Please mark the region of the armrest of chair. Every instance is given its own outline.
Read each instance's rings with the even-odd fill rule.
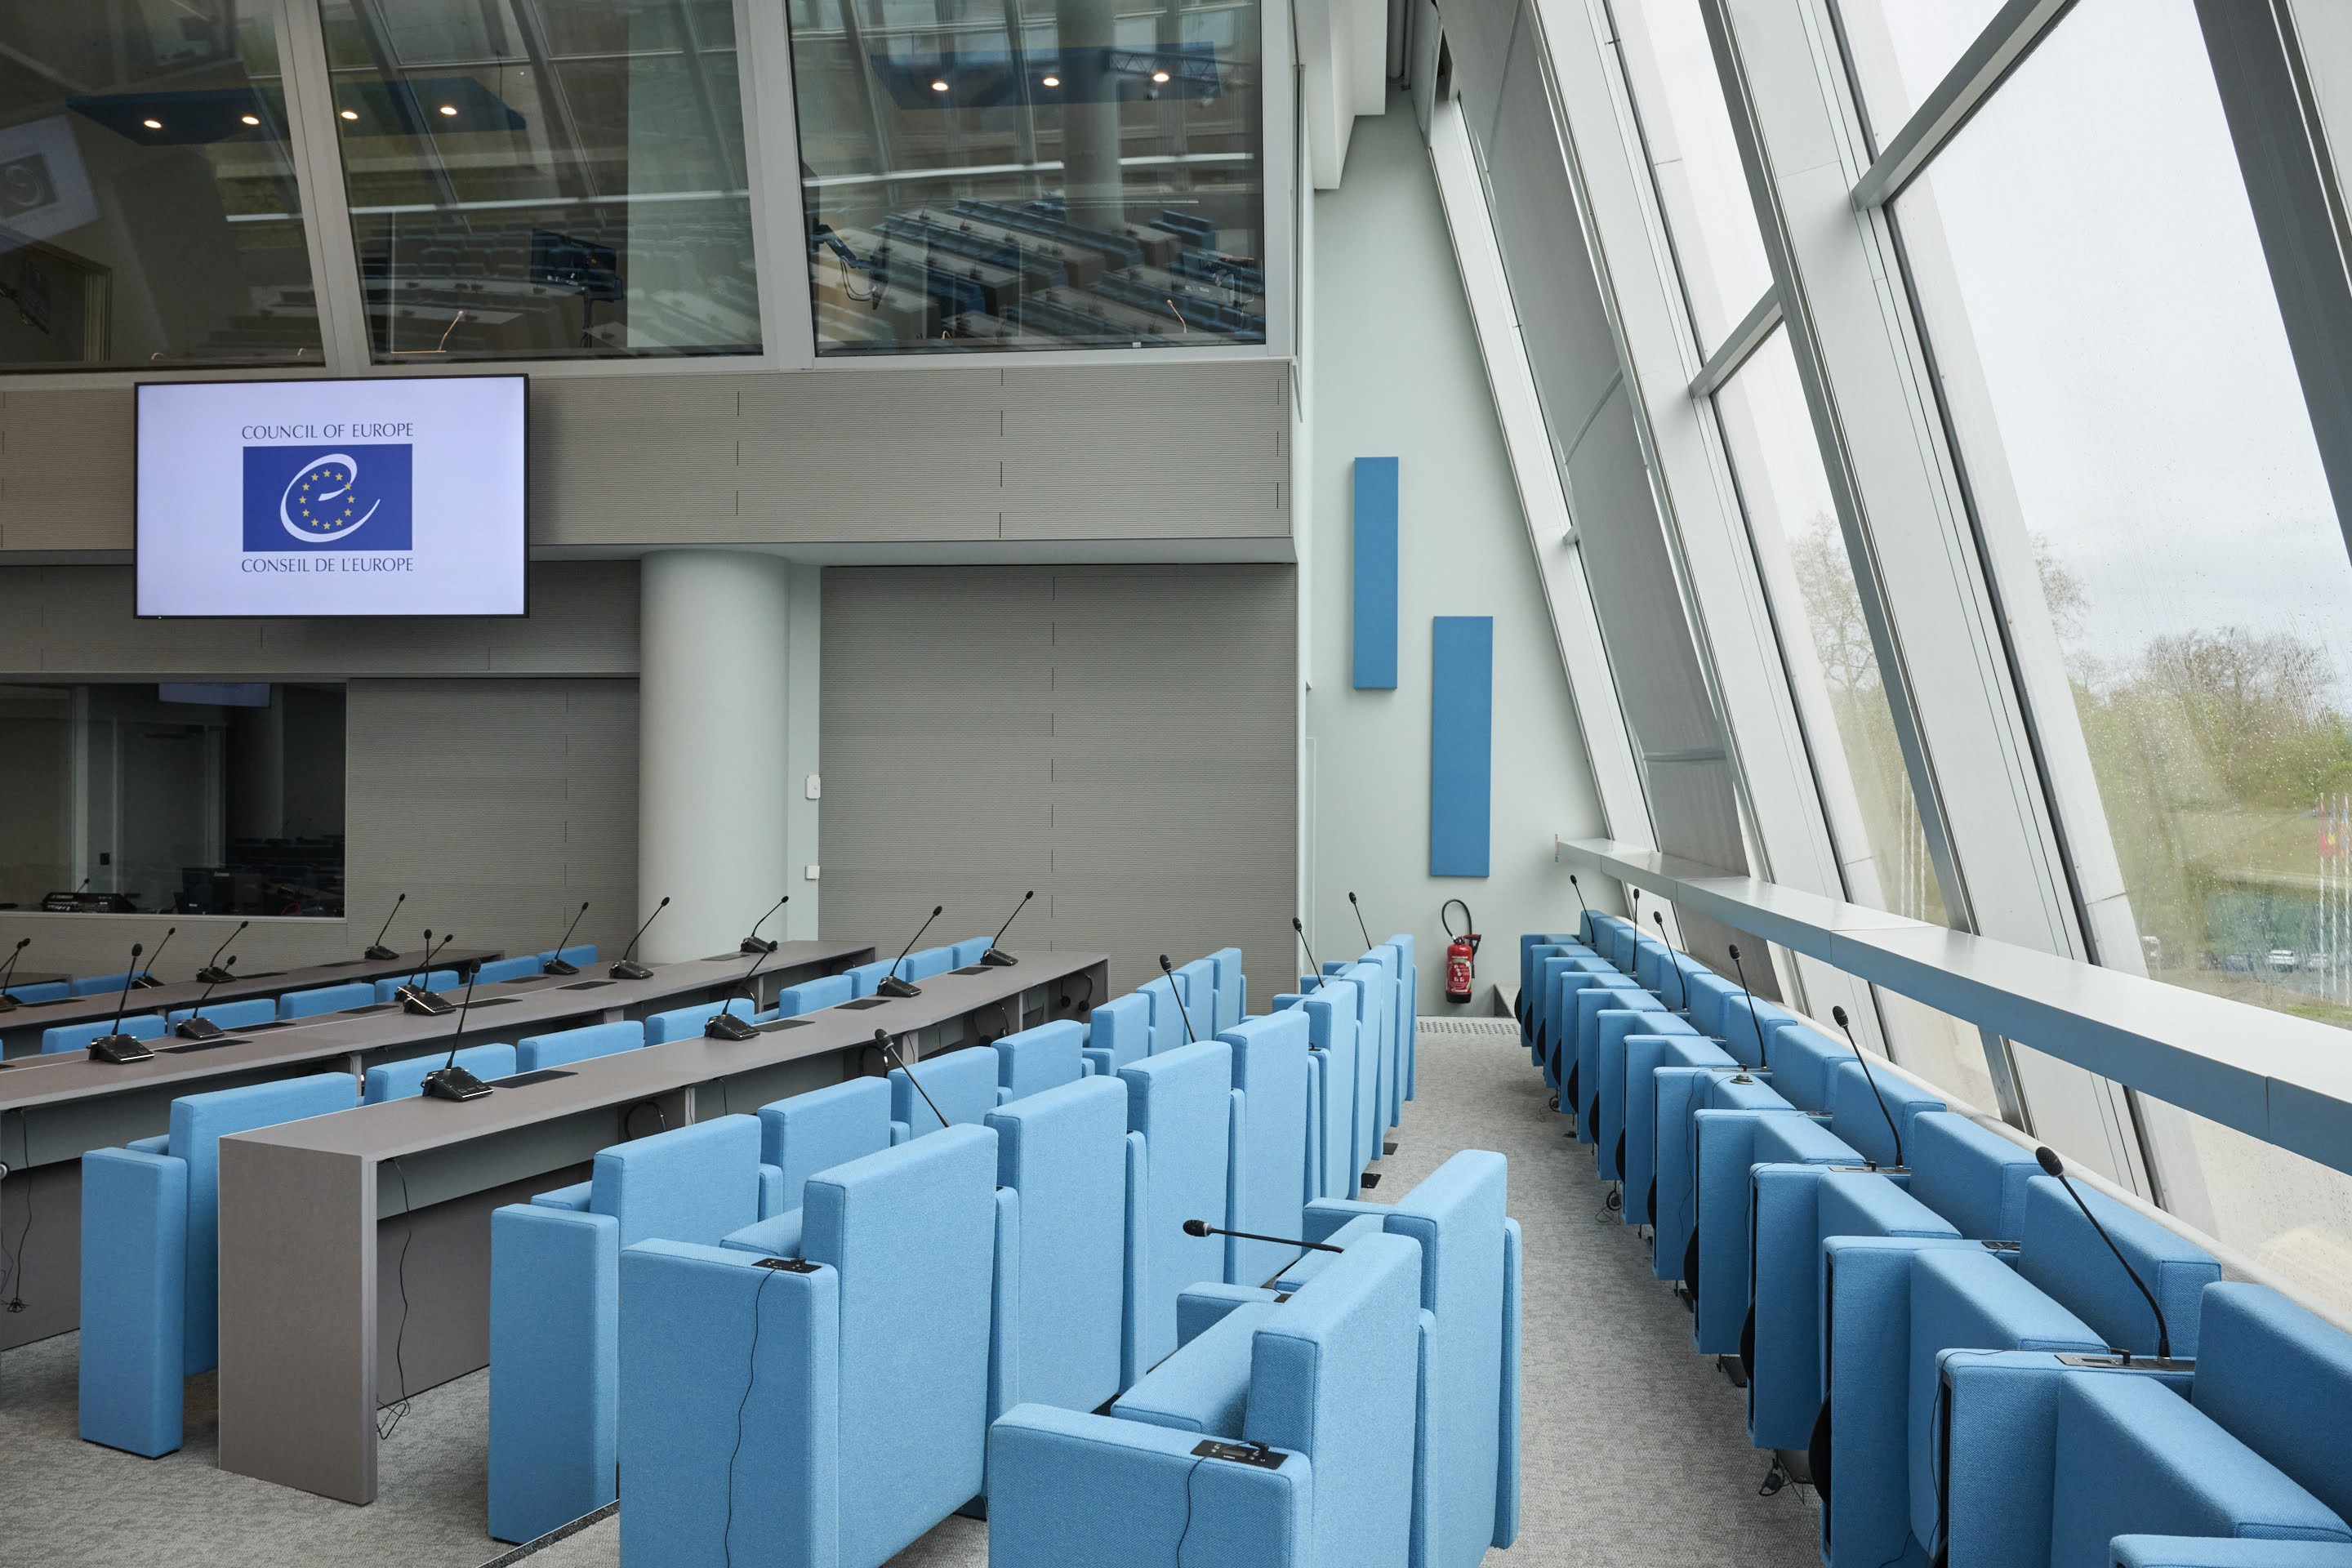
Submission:
[[[1184,1542],[1187,1560],[1228,1568],[1308,1568],[1313,1560],[1311,1532],[1312,1467],[1304,1455],[1289,1454],[1276,1469],[1195,1457],[1200,1434],[1024,1404],[993,1423],[989,1436],[990,1562],[1001,1568],[1131,1568],[1142,1542]]]
[[[178,1157],[142,1150],[102,1149],[84,1153],[81,1163],[79,1434],[84,1439],[152,1458],[175,1450],[182,1445],[188,1166]]]
[[[1370,1215],[1384,1221],[1386,1215],[1395,1212],[1393,1205],[1353,1199],[1327,1197],[1316,1199],[1303,1206],[1300,1239],[1325,1243],[1336,1232],[1353,1219]]]
[[[593,1182],[584,1181],[532,1196],[531,1205],[584,1213],[590,1210]]]
[[[1252,1229],[1248,1223],[1247,1094],[1243,1089],[1229,1089],[1228,1140],[1228,1165],[1225,1226],[1230,1229]],[[1244,1257],[1258,1246],[1229,1235],[1223,1238],[1224,1274],[1228,1283],[1247,1283],[1242,1278]]]
[[[1320,1196],[1325,1161],[1323,1139],[1328,1051],[1312,1046],[1308,1047],[1306,1089],[1307,1121],[1305,1152],[1306,1190],[1309,1197]]]
[[[894,1120],[889,1122],[891,1145],[896,1146],[908,1142],[912,1135],[910,1124],[902,1121]]]
[[[1520,1495],[1521,1398],[1521,1302],[1522,1233],[1519,1222],[1507,1215],[1504,1222],[1505,1233],[1502,1354],[1497,1461],[1497,1491],[1493,1548],[1507,1549],[1514,1544],[1518,1521]]]
[[[163,1155],[169,1154],[169,1134],[167,1132],[151,1137],[131,1141],[124,1146],[132,1152]]]
[[[1021,1323],[1020,1300],[1021,1214],[1018,1190],[1002,1185],[995,1190],[995,1215],[986,1413],[992,1421],[1018,1401],[1020,1385],[1019,1331]]]
[[[2258,1539],[2162,1536],[2136,1534],[2116,1536],[2110,1542],[2108,1554],[2116,1568],[2352,1568],[2352,1546],[2330,1542],[2294,1542]]]
[[[727,1234],[719,1245],[729,1249],[748,1252],[759,1257],[793,1258],[802,1255],[803,1209],[797,1206]]]
[[[1242,1439],[1251,1383],[1255,1334],[1275,1305],[1270,1298],[1240,1305],[1150,1370],[1114,1401],[1111,1413],[1115,1417],[1238,1441]]]
[[[796,1203],[789,1202],[784,1190],[784,1178],[782,1167],[763,1163],[759,1165],[759,1198],[758,1212],[762,1221],[799,1206]]]
[[[1082,1047],[1081,1057],[1091,1073],[1103,1076],[1114,1076],[1115,1068],[1112,1059],[1112,1053],[1108,1047],[1097,1047],[1090,1046]]]
[[[619,1225],[614,1216],[534,1204],[508,1205],[493,1212],[490,1294],[489,1533],[499,1541],[526,1542],[613,1500],[615,1489],[618,1331]]]
[[[1126,1135],[1126,1205],[1122,1222],[1126,1241],[1123,1281],[1122,1337],[1120,1388],[1131,1385],[1146,1369],[1141,1363],[1144,1312],[1150,1238],[1145,1233],[1149,1210],[1147,1145],[1142,1132],[1131,1131]]]
[[[1204,1281],[1180,1292],[1177,1308],[1177,1342],[1179,1349],[1223,1319],[1237,1307],[1254,1301],[1273,1301],[1278,1293],[1272,1289]]]

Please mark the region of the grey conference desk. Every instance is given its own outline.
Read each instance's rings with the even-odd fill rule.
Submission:
[[[72,1330],[79,1320],[79,1157],[84,1152],[168,1131],[171,1100],[180,1096],[327,1070],[362,1072],[369,1066],[449,1048],[450,1044],[508,1041],[588,1023],[637,1017],[721,995],[741,980],[750,960],[726,955],[658,966],[646,981],[612,981],[599,966],[572,977],[543,976],[477,987],[459,1037],[457,1016],[414,1016],[389,1003],[235,1033],[217,1042],[155,1041],[150,1060],[127,1064],[98,1063],[80,1051],[0,1061],[0,1160],[9,1173],[0,1187],[0,1236],[21,1251],[20,1276],[38,1287],[23,1290],[26,1311],[0,1315],[0,1350]],[[763,962],[755,984],[761,994],[872,959],[869,943],[789,941]]]
[[[408,1099],[236,1135],[220,1143],[219,1460],[224,1468],[358,1504],[376,1496],[377,1411],[394,1386],[394,1344],[409,1394],[488,1364],[489,1211],[579,1178],[595,1152],[623,1140],[633,1116],[641,1134],[878,1070],[873,1032],[887,1029],[911,1059],[1057,1017],[1076,1016],[1107,995],[1108,959],[1101,954],[1026,952],[1015,967],[954,972],[923,981],[920,996],[826,1009],[735,1043],[698,1037],[575,1064],[562,1077],[505,1085],[478,1101]],[[406,1244],[406,1310],[392,1283]]]
[[[132,990],[126,1005],[119,990],[44,1003],[26,1003],[0,1014],[0,1052],[10,1058],[38,1053],[41,1032],[52,1026],[104,1020],[114,1016],[120,1005],[128,1016],[267,996],[310,987],[403,977],[419,971],[425,956],[420,949],[386,961],[359,959],[249,974],[211,987],[194,980]],[[497,949],[450,949],[435,958],[433,968],[463,970],[500,955]]]

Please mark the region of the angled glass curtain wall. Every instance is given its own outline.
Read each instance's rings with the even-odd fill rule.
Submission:
[[[1261,13],[1257,0],[1169,0],[1158,5],[1104,0],[788,0],[816,348],[820,354],[1218,345],[1265,342]]]
[[[226,3],[94,6],[45,0],[0,3],[0,370],[318,363],[320,331],[289,136],[275,29],[266,6],[245,11]]]
[[[2019,651],[2055,647],[2074,710],[2036,712],[2039,725],[2078,724],[2104,811],[2074,813],[2066,830],[2108,840],[2127,891],[2137,951],[2101,952],[2101,962],[2255,1005],[2352,1027],[2352,569],[2191,0],[2082,0],[1893,205],[1978,518],[1997,560],[2013,563],[2000,585]],[[2352,1298],[2352,1179],[2142,1096],[2143,1118],[2168,1206],[2283,1273],[2342,1300]],[[1847,2],[1845,25],[1864,82],[1886,70],[1871,29],[1909,10]]]
[[[733,9],[722,0],[322,0],[333,110],[362,279],[371,350],[378,363],[758,353],[761,335]]]

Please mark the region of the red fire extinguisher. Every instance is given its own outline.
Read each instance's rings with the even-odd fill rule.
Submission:
[[[1445,998],[1449,1003],[1466,1004],[1472,1000],[1475,954],[1482,939],[1475,931],[1475,920],[1465,902],[1456,899],[1447,900],[1441,910],[1441,923],[1450,939],[1446,952]],[[1457,905],[1464,910],[1465,931],[1457,934],[1450,924],[1450,910]]]

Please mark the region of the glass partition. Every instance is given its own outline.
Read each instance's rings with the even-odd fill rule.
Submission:
[[[335,115],[373,356],[387,363],[757,353],[761,340],[732,5],[714,0],[322,0]]]
[[[2003,0],[1838,0],[1837,16],[1854,68],[1875,153],[1884,149],[2001,10]]]
[[[291,157],[274,26],[265,6],[244,12],[223,0],[100,6],[44,0],[0,0],[0,372],[66,367],[319,363],[320,331]]]
[[[1263,343],[1265,338],[1260,7],[1255,0],[1177,0],[1122,6],[1114,0],[788,0],[816,348],[821,354]]]

